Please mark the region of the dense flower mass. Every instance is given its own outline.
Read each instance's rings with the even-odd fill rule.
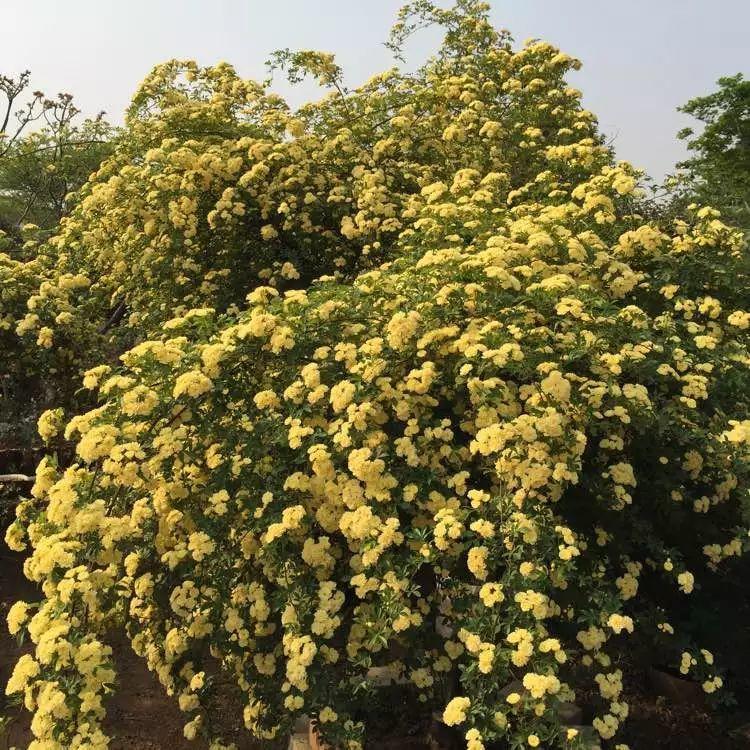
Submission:
[[[104,747],[102,699],[115,679],[105,632],[120,627],[189,717],[185,735],[207,734],[219,749],[225,741],[209,710],[221,669],[243,695],[242,723],[256,738],[276,738],[302,713],[317,718],[322,735],[335,747],[360,748],[367,728],[355,686],[381,666],[463,733],[471,750],[504,737],[519,747],[578,747],[583,739],[560,720],[559,707],[584,689],[601,696],[594,726],[603,739],[615,736],[628,713],[624,677],[615,660],[630,638],[664,642],[665,653],[713,693],[722,689],[721,664],[669,623],[674,608],[748,549],[748,460],[750,452],[748,254],[742,238],[705,207],[675,222],[646,221],[637,212],[638,172],[614,162],[564,74],[578,63],[548,44],[534,40],[515,52],[507,35],[491,29],[484,5],[466,0],[447,12],[421,1],[406,9],[394,33],[395,44],[419,20],[438,20],[449,29],[441,52],[414,76],[391,70],[352,92],[338,92],[295,113],[223,67],[202,72],[189,65],[161,67],[148,79],[132,108],[157,146],[143,161],[104,165],[75,216],[54,241],[68,262],[110,271],[96,283],[128,303],[130,326],[150,336],[122,356],[122,367],[96,366],[83,379],[101,401],[64,428],[78,456],[66,467],[46,458],[7,538],[14,549],[31,548],[24,570],[45,592],[39,608],[13,607],[11,628],[28,630],[36,650],[19,661],[7,691],[21,694],[34,716],[35,748]],[[197,143],[194,131],[176,140],[182,118],[214,117],[218,129],[247,108],[244,134]],[[329,57],[307,53],[285,60],[330,82],[338,73]],[[201,83],[195,100],[167,76],[179,68]],[[45,434],[58,429],[59,414],[39,421]]]

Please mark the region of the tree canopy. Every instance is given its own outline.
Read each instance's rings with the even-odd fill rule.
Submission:
[[[736,223],[746,231],[750,230],[750,83],[740,73],[717,80],[718,90],[710,94],[694,98],[678,109],[696,118],[701,124],[698,133],[693,127],[684,128],[677,136],[684,139],[691,156],[677,166],[686,171],[688,199],[711,203],[729,220]]]

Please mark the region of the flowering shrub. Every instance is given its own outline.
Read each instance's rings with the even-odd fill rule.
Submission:
[[[47,262],[42,272],[35,266],[24,271],[36,276],[36,287],[12,307],[0,298],[0,311],[13,340],[7,351],[11,369],[27,347],[38,353],[59,384],[58,401],[72,410],[87,405],[68,388],[86,368],[114,358],[122,351],[156,333],[167,319],[204,306],[237,312],[247,293],[260,283],[283,289],[304,287],[324,273],[348,278],[388,257],[398,234],[415,220],[411,202],[423,186],[452,179],[457,170],[495,165],[510,188],[523,186],[548,165],[541,146],[571,148],[574,143],[599,144],[593,115],[579,108],[579,93],[564,83],[564,74],[579,63],[544,44],[512,55],[508,38],[481,24],[447,42],[443,60],[412,76],[393,68],[352,91],[343,91],[340,71],[329,54],[279,52],[272,61],[295,82],[309,72],[333,93],[294,112],[264,84],[242,80],[227,63],[203,69],[190,61],[171,61],[155,68],[136,93],[114,150],[79,193],[76,207],[41,251]],[[569,178],[585,175],[593,162],[606,160],[606,149],[594,148],[581,158],[562,159],[559,168]],[[489,53],[453,60],[467,33],[474,34],[473,44],[490,44]],[[448,25],[459,23],[460,13],[443,17]],[[506,69],[507,84],[495,74]]]
[[[356,271],[373,265],[389,253],[398,234],[414,220],[413,200],[423,186],[449,180],[462,168],[502,167],[496,178],[513,188],[524,185],[548,165],[541,146],[562,148],[558,156],[564,174],[583,176],[592,163],[606,161],[606,149],[586,147],[598,142],[593,115],[579,108],[579,92],[566,86],[562,77],[579,63],[543,44],[512,55],[508,38],[485,26],[470,30],[475,44],[490,43],[491,47],[464,60],[454,61],[448,44],[443,59],[412,76],[393,68],[341,96],[341,72],[327,54],[278,52],[273,63],[295,81],[310,72],[334,93],[295,112],[262,84],[241,79],[228,64],[200,69],[194,62],[173,61],[156,67],[136,93],[117,149],[83,189],[76,209],[64,221],[48,252],[57,257],[56,269],[33,299],[33,307],[21,323],[21,335],[35,337],[44,325],[59,335],[67,328],[84,328],[89,341],[118,304],[127,311],[121,330],[129,341],[157,330],[167,318],[208,304],[218,310],[234,309],[259,282],[277,287],[304,286],[319,275]],[[85,268],[89,284],[70,290],[60,280]],[[563,155],[581,141],[586,155],[568,159]],[[73,315],[58,322],[61,309]],[[501,68],[507,80],[496,78]]]
[[[421,1],[403,12],[394,41],[426,19],[448,27],[442,52],[414,76],[390,72],[348,96],[336,95],[295,114],[301,130],[253,155],[252,134],[211,149],[211,174],[189,179],[199,199],[237,183],[202,227],[207,241],[184,243],[194,209],[170,217],[179,183],[160,173],[150,193],[138,189],[153,167],[181,151],[170,141],[153,160],[92,186],[78,217],[95,233],[115,231],[94,206],[102,190],[129,224],[112,257],[143,263],[125,296],[152,337],[123,354],[121,370],[97,365],[83,379],[101,404],[67,423],[64,438],[75,441],[76,461],[63,468],[47,457],[6,538],[14,549],[31,548],[24,570],[46,595],[38,609],[20,602],[10,612],[11,631],[28,630],[36,652],[21,658],[8,686],[33,712],[34,748],[105,747],[103,700],[115,678],[106,633],[121,628],[189,717],[185,736],[208,735],[219,749],[227,742],[209,708],[225,672],[243,696],[243,723],[256,738],[276,738],[302,713],[316,718],[324,738],[336,747],[361,748],[366,730],[356,689],[374,665],[410,682],[415,695],[465,734],[469,750],[504,738],[513,747],[581,747],[581,738],[558,717],[560,704],[591,688],[601,697],[594,727],[605,740],[614,737],[628,712],[618,654],[634,639],[664,642],[665,654],[713,694],[722,687],[721,667],[702,643],[689,643],[670,620],[682,601],[748,549],[749,358],[748,257],[742,238],[705,207],[674,223],[644,222],[637,212],[638,174],[628,164],[614,164],[562,74],[575,63],[546,43],[531,42],[518,52],[487,22],[485,5],[466,1],[445,12]],[[267,283],[250,291],[243,311],[234,297],[251,278],[200,281],[240,251],[231,238],[249,237],[246,220],[258,228],[248,255],[262,265],[285,262],[288,247],[311,248],[293,259],[313,273],[313,258],[354,272],[320,277],[303,290]],[[309,55],[283,58],[292,72],[301,64],[329,81],[336,71],[328,57]],[[48,438],[62,427],[59,413],[39,423]],[[158,265],[184,259],[184,282]],[[259,184],[239,176],[266,162]],[[265,113],[289,127],[281,105]],[[155,321],[176,305],[179,314],[158,327]],[[162,68],[143,91],[162,86]],[[77,243],[64,227],[57,243]]]
[[[9,435],[22,435],[26,444],[32,441],[35,433],[35,419],[30,419],[29,401],[35,401],[31,414],[36,416],[47,406],[54,404],[65,388],[49,388],[49,382],[58,380],[58,368],[64,365],[55,351],[51,350],[51,328],[39,326],[33,336],[18,337],[17,325],[29,312],[28,301],[38,287],[40,278],[44,278],[54,262],[40,250],[37,227],[26,227],[23,233],[26,241],[20,249],[0,231],[0,371],[2,375],[2,394],[0,398],[0,441],[7,444]]]

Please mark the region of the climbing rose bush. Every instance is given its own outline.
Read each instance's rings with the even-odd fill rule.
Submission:
[[[436,19],[454,29],[441,58],[412,76],[393,67],[354,90],[344,89],[342,73],[329,54],[280,52],[273,56],[273,69],[295,81],[312,74],[331,93],[295,111],[265,83],[242,80],[228,63],[202,69],[192,61],[174,60],[156,67],[137,90],[113,152],[78,193],[76,207],[64,218],[56,235],[24,258],[17,272],[12,269],[11,290],[28,276],[36,287],[7,299],[0,292],[0,314],[9,342],[0,357],[7,373],[19,368],[51,375],[37,386],[33,397],[44,407],[56,391],[58,404],[75,411],[89,406],[77,390],[84,370],[113,360],[129,347],[159,333],[166,319],[206,306],[238,313],[248,292],[261,283],[282,290],[305,287],[321,274],[350,279],[388,257],[398,234],[415,220],[410,203],[423,186],[451,179],[460,168],[484,169],[489,161],[496,164],[510,187],[522,187],[548,165],[539,140],[549,147],[600,142],[593,116],[579,107],[579,93],[565,85],[564,76],[578,62],[543,45],[514,56],[507,36],[473,20],[471,29],[455,10]],[[563,161],[567,177],[584,177],[593,162],[607,160],[604,149]],[[466,33],[493,53],[464,56]],[[396,48],[410,25],[395,28],[392,46]],[[495,75],[499,68],[507,69],[509,85]],[[525,85],[512,75],[526,66]],[[538,62],[539,77],[527,77]]]
[[[19,336],[34,340],[43,327],[51,347],[69,349],[69,337],[95,345],[100,358],[122,343],[131,344],[157,331],[168,318],[208,305],[220,311],[237,311],[250,291],[261,282],[281,289],[305,286],[323,274],[351,276],[388,258],[398,234],[414,222],[413,198],[426,185],[451,179],[462,168],[501,167],[498,178],[511,187],[521,187],[549,165],[541,145],[568,149],[572,158],[559,158],[567,177],[584,177],[593,163],[606,161],[606,149],[586,149],[601,142],[592,114],[579,108],[580,93],[565,84],[564,75],[580,63],[544,44],[513,54],[508,36],[477,20],[468,22],[455,10],[441,19],[449,25],[463,24],[438,59],[413,75],[391,68],[352,91],[343,88],[342,73],[329,54],[276,52],[271,67],[295,82],[310,74],[332,93],[295,111],[265,83],[242,80],[228,63],[202,69],[193,62],[174,60],[156,67],[136,92],[115,150],[80,192],[78,203],[47,248],[56,266],[45,275],[26,315],[16,313]],[[88,283],[71,286],[65,280],[85,269]],[[472,35],[472,45],[489,44],[483,52],[466,48],[466,34]],[[104,326],[114,311],[119,325]],[[395,28],[393,46],[404,34]],[[573,156],[579,142],[586,153]],[[88,358],[74,352],[75,361],[85,362]]]
[[[679,631],[674,615],[748,549],[748,460],[750,451],[748,253],[742,237],[704,207],[675,222],[644,221],[638,213],[638,171],[614,162],[595,132],[595,121],[560,78],[575,62],[542,41],[513,52],[508,36],[491,29],[485,4],[462,2],[447,12],[422,2],[405,8],[394,34],[395,45],[415,26],[434,20],[448,28],[441,52],[414,76],[391,72],[352,94],[323,100],[354,127],[356,107],[394,132],[382,142],[371,123],[349,155],[354,162],[339,216],[332,209],[329,236],[376,252],[370,266],[319,278],[304,289],[265,284],[251,290],[241,311],[211,304],[211,289],[122,356],[122,367],[95,366],[82,379],[100,403],[63,427],[77,457],[67,466],[47,457],[6,538],[14,549],[31,548],[24,570],[45,592],[40,606],[17,603],[10,613],[11,631],[28,631],[36,649],[20,659],[7,688],[34,711],[32,748],[105,747],[103,700],[116,679],[107,633],[122,630],[187,715],[186,737],[205,735],[220,749],[229,740],[211,708],[229,676],[242,698],[238,719],[256,738],[278,738],[303,714],[313,717],[330,745],[357,749],[365,742],[367,718],[358,687],[373,680],[372,668],[408,683],[414,695],[464,735],[470,750],[504,739],[513,747],[583,747],[583,738],[563,724],[559,707],[584,692],[598,695],[594,727],[604,740],[615,737],[629,710],[620,654],[636,643],[658,644],[663,659],[701,683],[707,694],[722,694],[722,669],[708,649]],[[304,143],[318,123],[311,105],[295,115],[304,126],[280,148],[314,180]],[[285,61],[329,76],[331,59],[309,54]],[[143,310],[169,309],[175,299],[158,284]],[[297,228],[306,209],[287,198],[283,218]],[[388,92],[386,110],[367,111],[373,85]],[[59,412],[39,421],[47,439],[63,428]],[[354,197],[367,174],[377,174],[364,207]],[[168,206],[168,192],[155,185],[153,203]],[[228,202],[222,222],[244,214]],[[163,207],[150,221],[168,225]],[[250,143],[236,147],[244,164]]]

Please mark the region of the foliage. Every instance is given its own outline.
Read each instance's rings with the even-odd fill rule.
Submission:
[[[641,643],[721,697],[722,669],[691,626],[689,601],[723,577],[748,547],[749,358],[748,255],[742,236],[705,207],[674,221],[638,215],[638,173],[626,163],[615,164],[565,74],[578,63],[545,42],[531,41],[519,50],[489,24],[486,4],[464,0],[445,12],[421,0],[403,11],[391,41],[397,51],[409,31],[434,21],[446,26],[445,46],[414,75],[390,70],[351,92],[343,89],[334,60],[318,53],[279,53],[273,60],[297,79],[307,71],[332,88],[329,95],[292,113],[280,99],[223,66],[204,69],[181,61],[159,66],[136,94],[123,141],[82,192],[82,202],[48,244],[52,264],[20,331],[79,363],[88,355],[67,342],[109,305],[127,307],[122,327],[101,333],[104,349],[147,336],[122,356],[122,368],[97,363],[82,379],[100,405],[66,422],[60,409],[43,413],[38,428],[46,442],[75,441],[75,462],[43,459],[32,491],[6,536],[11,548],[31,548],[24,570],[45,592],[39,606],[18,602],[9,613],[12,632],[29,632],[35,652],[21,657],[7,687],[33,712],[34,748],[106,748],[103,701],[116,679],[106,633],[120,628],[189,717],[185,736],[208,735],[219,749],[227,742],[211,707],[229,675],[244,698],[241,722],[258,738],[278,737],[302,712],[317,719],[323,736],[336,747],[361,748],[367,728],[362,705],[375,665],[408,682],[415,697],[464,732],[469,750],[504,739],[513,747],[581,747],[582,739],[560,722],[560,704],[593,687],[599,697],[594,727],[608,740],[628,714],[621,654]]]
[[[55,99],[49,99],[36,90],[22,103],[30,84],[30,73],[26,71],[16,78],[0,75],[0,93],[4,99],[0,110],[0,228],[7,234],[18,236],[20,227],[28,223],[52,229],[69,210],[76,191],[84,184],[108,152],[114,133],[101,114],[95,118],[77,122],[79,112],[70,94],[60,92]]]
[[[686,199],[712,203],[725,217],[750,232],[750,81],[744,80],[742,74],[720,78],[717,82],[719,89],[713,93],[692,99],[679,110],[697,119],[703,126],[699,135],[691,127],[681,130],[678,137],[686,141],[691,157],[678,165],[685,173],[686,184],[681,185]]]
[[[66,398],[67,388],[60,388],[60,376],[67,364],[66,357],[48,356],[46,331],[32,339],[18,339],[17,324],[34,307],[29,301],[40,284],[48,279],[55,262],[44,242],[71,207],[78,190],[110,150],[114,132],[101,116],[78,123],[79,110],[75,106],[71,95],[63,93],[51,100],[38,91],[29,94],[30,75],[28,71],[15,78],[0,76],[0,241],[0,372],[0,445],[27,446],[35,432],[35,420],[46,406]]]

